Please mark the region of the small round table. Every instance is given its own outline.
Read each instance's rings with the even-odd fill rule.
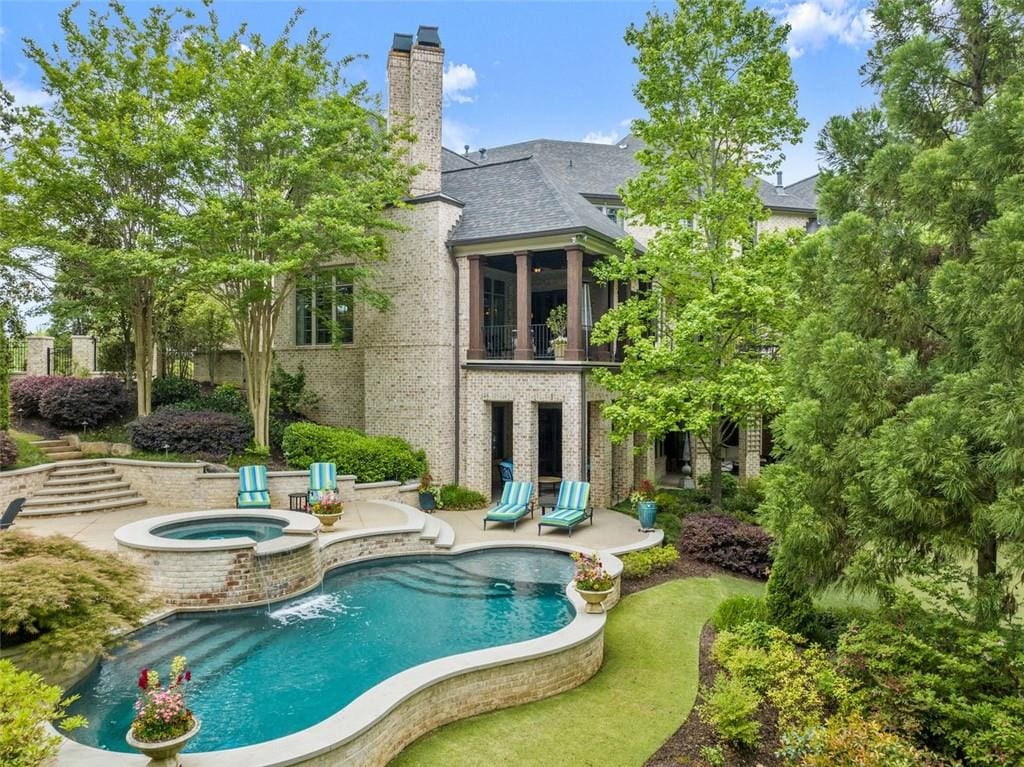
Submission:
[[[563,478],[556,476],[538,476],[537,480],[538,486],[538,498],[544,495],[545,487],[548,488],[552,497],[552,503],[557,493],[558,488]]]
[[[297,493],[289,493],[289,509],[295,511],[307,511],[307,493],[303,492]]]

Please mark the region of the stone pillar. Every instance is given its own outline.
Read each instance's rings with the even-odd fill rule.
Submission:
[[[486,355],[483,334],[483,281],[482,256],[474,255],[468,257],[469,261],[469,346],[467,352],[467,359],[484,359]]]
[[[652,443],[641,449],[643,450],[639,454],[635,453],[634,464],[634,487],[638,487],[644,480],[649,480],[653,483],[656,479],[656,466],[654,445]],[[635,438],[635,444],[638,446],[646,442],[646,435],[642,434],[637,434]]]
[[[538,491],[537,480],[538,473],[537,464],[538,448],[537,444],[538,412],[536,403],[526,399],[516,399],[513,403],[513,469],[514,479],[520,481],[528,481],[533,482],[535,497]]]
[[[534,353],[530,331],[531,327],[531,254],[525,251],[516,253],[516,337],[515,360],[530,360],[534,358]]]
[[[52,353],[54,341],[53,336],[31,335],[26,338],[27,355],[26,374],[30,376],[45,376],[50,374],[48,367],[48,356]]]
[[[612,444],[612,489],[613,503],[628,497],[632,489],[634,472],[633,437],[629,436],[618,442]]]
[[[588,428],[590,447],[589,461],[590,465],[591,501],[595,507],[607,508],[613,504],[613,458],[610,437],[610,423],[602,417],[601,408],[603,403],[595,401],[588,403]]]
[[[567,479],[586,481],[586,468],[585,463],[586,457],[582,455],[581,446],[583,424],[581,420],[586,414],[580,410],[579,392],[577,389],[575,397],[567,396],[562,405],[562,478]]]
[[[701,440],[696,434],[693,434],[691,443],[693,454],[692,460],[693,478],[695,483],[699,483],[699,479],[703,476],[711,473],[711,464],[710,455]]]
[[[492,467],[490,446],[491,434],[491,403],[481,399],[467,402],[466,409],[465,429],[463,433],[463,454],[461,483],[467,487],[482,493],[489,499],[491,495]],[[437,477],[435,479],[443,482],[447,478]]]
[[[739,439],[739,479],[757,478],[760,474],[761,430],[761,422],[758,418],[746,428],[740,430]]]
[[[567,266],[567,344],[565,360],[584,360],[582,324],[582,308],[583,254],[582,248],[576,244],[565,249]]]
[[[86,372],[91,373],[95,371],[95,344],[94,340],[91,336],[81,335],[73,335],[71,338],[71,351],[72,367],[75,374]]]

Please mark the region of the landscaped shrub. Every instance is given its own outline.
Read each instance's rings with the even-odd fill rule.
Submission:
[[[0,469],[5,469],[13,467],[18,462],[19,452],[17,444],[11,436],[5,431],[0,431]]]
[[[723,498],[723,511],[744,521],[757,522],[757,510],[764,499],[764,493],[761,487],[760,480],[755,477],[739,481],[736,491]]]
[[[421,450],[414,450],[406,441],[396,437],[384,436],[370,437],[356,430],[323,426],[306,422],[299,422],[286,427],[282,443],[282,449],[290,466],[306,469],[312,462],[335,462],[339,474],[355,475],[358,482],[373,482],[389,480],[405,481],[427,473],[426,454]]]
[[[799,733],[788,733],[783,736],[779,755],[788,767],[924,767],[944,764],[935,755],[921,750],[885,729],[879,722],[867,719],[854,712],[846,716],[835,716],[829,720],[826,727],[818,727]]]
[[[703,513],[686,516],[681,523],[679,546],[682,552],[700,560],[746,575],[759,578],[767,577],[772,561],[770,550],[771,538],[765,531],[756,525],[740,521],[734,518],[717,514]]]
[[[38,767],[56,755],[62,741],[60,737],[49,734],[42,725],[55,721],[61,729],[68,731],[87,724],[82,717],[66,717],[66,710],[71,701],[63,698],[60,688],[46,684],[38,674],[18,670],[10,660],[0,659],[0,765],[7,767]]]
[[[306,375],[303,367],[300,362],[296,373],[290,374],[277,364],[272,368],[270,395],[270,412],[276,415],[286,417],[291,421],[299,420],[302,416],[316,406],[319,400],[318,396],[314,393],[306,390]]]
[[[208,411],[190,411],[166,408],[130,423],[128,429],[132,445],[137,450],[151,452],[166,452],[209,455],[221,457],[242,452],[252,439],[252,427],[243,417],[233,414]]]
[[[716,609],[712,618],[712,624],[717,631],[727,631],[752,622],[767,622],[767,609],[763,598],[743,595],[735,595],[724,600]]]
[[[16,415],[27,418],[40,416],[39,406],[40,398],[46,393],[54,389],[70,387],[76,379],[60,376],[26,376],[12,380],[10,387],[10,396],[12,409]]]
[[[488,499],[478,492],[453,484],[442,486],[439,492],[440,508],[447,510],[469,510],[485,508],[488,504]]]
[[[759,740],[760,723],[754,718],[759,705],[759,696],[739,679],[719,673],[712,688],[705,688],[701,691],[703,699],[697,710],[703,722],[712,727],[719,738],[732,746],[749,749],[755,747]]]
[[[669,568],[679,559],[679,554],[674,546],[656,546],[652,548],[626,554],[622,556],[623,568],[623,576],[628,579],[641,579],[649,576],[652,572]]]
[[[784,558],[775,562],[767,584],[765,601],[769,622],[789,633],[801,634],[806,637],[816,638],[819,632],[817,616],[809,588],[799,578],[792,567],[788,567]]]
[[[728,472],[723,472],[721,477],[723,501],[735,495],[739,487],[739,481],[736,476]],[[710,494],[711,484],[711,473],[706,473],[697,477],[696,486],[700,490]]]
[[[198,398],[201,394],[202,388],[200,383],[191,379],[179,377],[161,377],[153,379],[151,394],[153,407],[165,406]]]
[[[207,394],[201,394],[191,399],[175,403],[174,408],[180,410],[203,411],[211,411],[241,415],[248,414],[248,407],[244,396],[238,386],[233,384],[221,384]]]
[[[24,643],[25,651],[18,663],[40,671],[100,650],[113,638],[115,632],[133,627],[152,606],[141,597],[145,592],[142,572],[135,566],[110,553],[92,550],[64,536],[52,535],[38,537],[16,531],[0,533],[0,633],[4,646]]]
[[[91,427],[106,424],[124,415],[130,404],[129,394],[123,382],[113,377],[96,378],[66,378],[67,384],[50,388],[39,397],[38,414],[59,428],[78,429],[84,423]]]

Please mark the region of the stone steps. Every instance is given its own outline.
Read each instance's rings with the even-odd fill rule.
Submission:
[[[49,475],[50,478],[59,477],[57,478],[67,477],[114,473],[115,469],[101,462],[97,463],[86,463],[59,467],[51,471]]]
[[[73,447],[67,439],[58,439],[54,440],[37,440],[30,443],[54,461],[70,460],[81,458],[82,454],[81,451]]]
[[[22,514],[33,516],[68,514],[129,508],[145,505],[147,501],[112,467],[99,462],[61,466],[50,472],[43,486],[26,501]]]
[[[121,480],[121,475],[117,473],[112,469],[108,469],[107,471],[81,475],[64,475],[56,476],[52,473],[46,483],[46,487],[53,488],[68,486],[79,486],[83,487],[93,485],[106,484],[112,482],[116,482]]]
[[[27,503],[20,515],[27,517],[61,515],[100,511],[105,511],[146,505],[146,500],[140,496],[136,496],[103,501],[55,506],[37,506],[29,507]]]

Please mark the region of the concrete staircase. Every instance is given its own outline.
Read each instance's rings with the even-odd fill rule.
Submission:
[[[77,459],[82,457],[82,453],[77,447],[73,447],[66,439],[51,439],[47,440],[37,440],[30,443],[43,452],[49,458],[54,461]]]
[[[27,500],[20,515],[27,516],[41,516],[110,510],[141,506],[146,504],[146,499],[137,493],[117,472],[115,467],[100,463],[82,463],[84,464],[60,466],[51,471],[43,486]]]

